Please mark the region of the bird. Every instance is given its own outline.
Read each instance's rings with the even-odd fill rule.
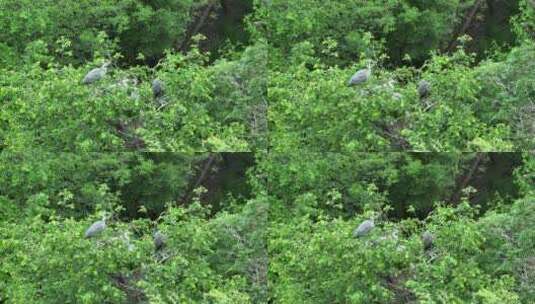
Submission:
[[[418,85],[418,91],[420,99],[421,99],[425,98],[429,96],[431,90],[431,86],[429,82],[425,80],[421,80]]]
[[[367,235],[374,227],[375,226],[374,223],[373,219],[371,220],[366,220],[359,225],[353,232],[353,236],[357,238]]]
[[[164,91],[163,88],[163,82],[158,79],[154,79],[152,82],[152,90],[154,98],[157,99],[163,96]]]
[[[90,238],[95,236],[101,233],[106,227],[106,220],[104,216],[102,219],[102,220],[97,221],[92,224],[86,231],[85,234],[85,238]]]
[[[112,63],[109,62],[105,62],[101,67],[93,69],[89,72],[86,75],[82,81],[82,83],[87,85],[95,82],[99,80],[104,77],[107,72],[107,70],[108,66]]]
[[[369,66],[368,68],[359,70],[352,76],[348,82],[348,86],[352,86],[357,85],[363,83],[367,81],[371,75],[371,69]]]
[[[427,250],[431,248],[433,244],[434,238],[433,234],[431,232],[427,231],[425,231],[422,235],[422,242],[424,246],[424,250]]]
[[[154,245],[156,250],[160,250],[161,249],[165,246],[166,240],[166,236],[159,231],[156,231],[153,235],[154,241]]]

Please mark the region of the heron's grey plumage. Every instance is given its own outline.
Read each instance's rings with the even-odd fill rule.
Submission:
[[[374,228],[374,221],[372,220],[366,220],[360,224],[353,232],[353,236],[358,238],[366,235]]]
[[[155,232],[153,236],[154,240],[154,245],[156,250],[159,250],[165,246],[166,240],[166,236],[160,232],[158,231],[156,232]]]
[[[422,235],[422,242],[424,246],[424,249],[427,250],[431,248],[433,244],[434,238],[433,234],[431,232],[427,231],[425,231]]]
[[[99,234],[106,228],[106,224],[105,219],[103,219],[93,223],[86,231],[85,234],[85,238],[90,238],[95,236]]]
[[[367,81],[371,75],[371,70],[368,68],[364,69],[362,69],[358,71],[352,76],[348,82],[349,87],[350,86],[357,85],[363,83]]]
[[[104,63],[101,67],[93,69],[88,73],[86,75],[82,81],[83,84],[91,84],[99,80],[104,77],[107,72],[107,68],[111,64],[107,62],[108,63]]]
[[[428,96],[429,96],[431,89],[431,85],[428,81],[424,80],[421,80],[418,85],[418,91],[420,98],[424,98]]]
[[[152,82],[152,90],[154,98],[158,99],[158,98],[162,97],[164,92],[163,85],[162,81],[161,81],[158,79],[154,79]]]

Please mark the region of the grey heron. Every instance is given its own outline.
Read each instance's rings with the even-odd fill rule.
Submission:
[[[93,69],[89,72],[86,75],[82,81],[83,84],[91,84],[99,80],[104,77],[110,64],[112,64],[109,62],[105,62],[101,67]]]
[[[369,220],[366,220],[359,225],[353,232],[353,236],[357,238],[367,235],[371,230],[375,227],[373,219]]]

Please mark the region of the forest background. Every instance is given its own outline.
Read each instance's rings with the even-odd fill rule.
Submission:
[[[0,0],[0,245],[0,303],[534,303],[535,296],[535,3],[530,0],[339,0],[335,1],[227,0],[83,0]],[[354,229],[373,218],[375,227],[364,236],[354,237]],[[364,81],[352,86],[347,83],[358,70],[370,72]],[[106,228],[88,236],[88,227],[104,218]],[[432,235],[431,246],[421,238],[426,231]],[[160,244],[155,233],[165,236]],[[422,80],[428,85],[422,94]]]

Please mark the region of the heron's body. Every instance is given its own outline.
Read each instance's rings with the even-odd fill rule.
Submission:
[[[159,250],[165,246],[166,241],[166,237],[161,232],[157,231],[158,232],[155,232],[153,236],[154,238],[154,245],[156,250]]]
[[[107,68],[109,65],[109,63],[104,63],[101,67],[93,69],[87,74],[86,75],[82,81],[83,84],[91,84],[101,79],[105,76],[107,72]]]
[[[349,86],[352,86],[360,84],[366,82],[369,78],[371,74],[371,71],[368,67],[367,69],[362,69],[356,72],[350,79],[348,83]]]
[[[90,238],[95,236],[101,233],[106,227],[106,225],[105,220],[101,220],[96,222],[95,222],[86,230],[85,234],[85,238]]]
[[[429,231],[425,231],[422,235],[422,242],[424,246],[424,249],[427,250],[431,248],[433,244],[434,238],[434,237]]]
[[[154,97],[158,99],[158,98],[162,97],[164,92],[163,87],[163,83],[158,79],[154,79],[152,82],[152,90]]]
[[[423,80],[419,82],[418,87],[418,91],[420,98],[425,98],[430,95],[431,86],[429,82],[425,80]]]
[[[367,220],[363,222],[353,231],[353,236],[358,238],[366,235],[374,228],[374,224],[373,220]]]

